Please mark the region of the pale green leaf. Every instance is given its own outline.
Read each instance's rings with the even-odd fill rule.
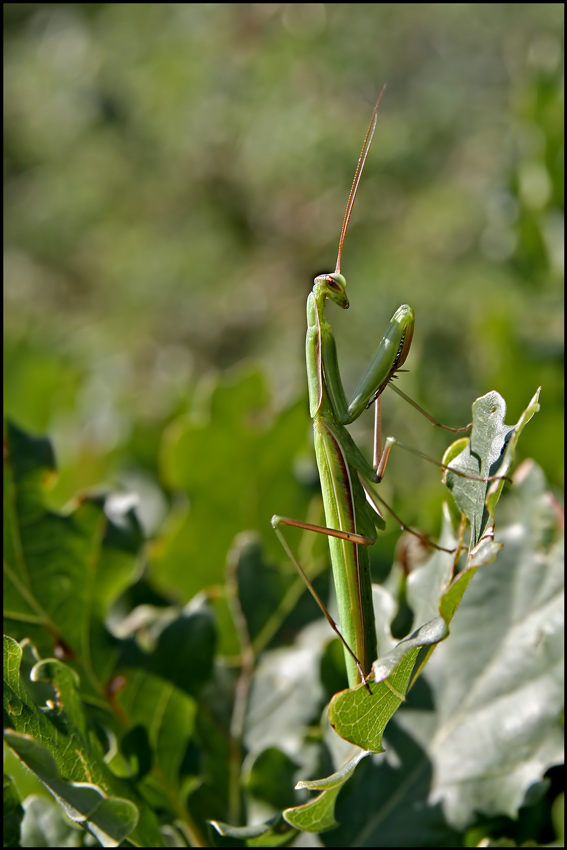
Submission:
[[[304,780],[297,783],[296,789],[302,788],[322,791],[316,798],[300,806],[287,809],[282,813],[287,822],[298,829],[311,832],[322,832],[334,828],[337,824],[334,815],[335,803],[338,795],[343,786],[351,776],[360,762],[369,752],[359,751],[345,764],[331,776],[317,780]]]
[[[475,401],[472,406],[473,426],[469,442],[461,453],[454,458],[451,447],[443,459],[451,468],[447,471],[446,482],[458,507],[467,517],[471,526],[471,536],[470,549],[474,548],[494,522],[494,510],[504,484],[504,479],[513,463],[517,441],[524,427],[539,409],[539,389],[514,427],[505,425],[506,405],[503,398],[496,392],[489,393]],[[477,479],[499,476],[501,480],[489,481]],[[457,470],[460,474],[456,474],[451,470]]]

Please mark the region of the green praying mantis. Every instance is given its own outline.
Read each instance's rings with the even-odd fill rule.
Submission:
[[[375,106],[362,148],[348,199],[340,237],[335,272],[318,275],[307,301],[306,357],[310,414],[313,421],[315,451],[323,498],[326,526],[322,526],[274,515],[272,524],[286,552],[298,569],[326,618],[343,643],[349,686],[366,684],[377,655],[376,627],[373,608],[368,547],[376,542],[378,532],[386,527],[371,486],[382,480],[391,448],[397,440],[387,437],[382,452],[380,396],[408,357],[414,331],[415,315],[411,307],[404,303],[395,312],[370,364],[348,403],[340,376],[335,339],[325,316],[325,303],[327,298],[345,310],[349,307],[345,278],[340,272],[342,251],[359,184],[376,126],[378,108],[383,88]],[[340,630],[311,584],[279,527],[285,525],[321,533],[328,536],[340,624]],[[372,466],[365,458],[346,427],[375,404],[374,455]],[[402,393],[396,390],[436,425],[441,425]],[[458,429],[441,426],[453,431],[467,430],[470,426]]]

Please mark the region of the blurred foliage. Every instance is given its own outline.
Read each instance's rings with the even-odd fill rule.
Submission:
[[[244,533],[235,540],[223,576],[210,549],[208,577],[192,569],[195,556],[168,558],[177,541],[161,539],[164,573],[142,574],[146,552],[131,501],[115,494],[79,498],[64,514],[45,505],[45,479],[55,469],[51,444],[7,424],[5,437],[4,642],[4,739],[10,749],[4,786],[7,846],[88,846],[87,838],[68,823],[79,824],[105,846],[288,846],[298,829],[319,833],[323,846],[468,846],[467,833],[547,842],[562,831],[555,801],[561,788],[563,751],[564,561],[561,512],[548,491],[542,471],[530,460],[515,472],[515,485],[505,496],[513,521],[473,550],[465,568],[451,580],[456,559],[442,550],[409,572],[408,562],[394,564],[387,583],[373,588],[381,660],[374,667],[373,697],[362,686],[334,695],[328,717],[323,707],[344,674],[344,656],[333,651],[332,633],[311,600],[311,611],[296,601],[305,588],[296,570],[266,563],[258,537]],[[432,647],[447,631],[438,614],[452,627],[403,705],[381,681],[388,675],[397,692],[404,692],[419,648]],[[139,597],[149,582],[170,585],[171,597],[196,593],[186,605]],[[379,751],[386,722],[385,755],[362,759],[328,725],[353,742],[363,732],[370,750]],[[398,644],[391,630],[405,604],[413,637]],[[251,386],[250,380],[216,393],[220,410]],[[38,798],[29,783],[30,771],[52,792],[58,804]],[[214,516],[221,482],[214,477],[202,510]],[[442,545],[453,547],[455,538],[446,512]],[[298,778],[319,796],[310,799],[292,790]],[[285,477],[289,457],[280,451],[275,472]],[[235,484],[245,489],[246,469],[235,466]],[[257,449],[265,458],[266,446],[260,438]]]
[[[211,844],[206,818],[240,822],[239,768],[250,821],[265,820],[267,806],[287,806],[294,778],[331,773],[342,755],[318,724],[322,706],[344,683],[342,654],[268,525],[273,512],[321,522],[319,487],[311,451],[304,361],[305,301],[315,274],[334,268],[338,238],[355,164],[377,94],[386,82],[378,125],[343,253],[351,310],[328,309],[347,391],[355,386],[395,309],[405,301],[416,311],[416,334],[400,387],[440,420],[458,426],[469,420],[472,400],[494,388],[507,399],[513,422],[541,384],[541,411],[522,436],[517,458],[535,457],[558,496],[563,480],[563,5],[557,4],[22,4],[5,3],[5,408],[21,430],[52,436],[58,460],[56,481],[50,443],[12,427],[21,463],[6,470],[30,484],[22,496],[34,498],[14,535],[6,535],[7,563],[20,565],[20,539],[34,587],[34,610],[7,593],[9,634],[24,642],[24,678],[31,718],[40,706],[46,723],[66,718],[44,702],[67,667],[80,675],[81,710],[71,685],[65,692],[79,728],[89,716],[98,735],[83,742],[105,788],[107,768],[117,789],[125,777],[143,789],[146,804],[166,821],[165,843],[185,843],[171,825],[177,813]],[[472,633],[455,623],[453,656],[440,646],[438,676],[413,691],[417,702],[388,727],[391,762],[367,759],[338,801],[338,821],[364,824],[376,805],[375,789],[396,796],[388,829],[369,843],[386,842],[404,826],[434,846],[475,845],[481,840],[561,840],[558,766],[532,787],[532,797],[478,816],[472,794],[468,833],[456,832],[428,800],[436,753],[428,751],[443,689],[442,672],[452,658],[464,696],[474,692],[466,664],[491,667],[493,629],[522,622],[549,585],[541,577],[549,551],[558,557],[558,504],[543,491],[530,533],[539,546],[532,570],[517,532],[522,493],[514,489],[502,506],[509,522],[508,561],[478,586]],[[442,512],[438,470],[398,451],[380,491],[405,520],[435,534]],[[24,840],[78,843],[77,833],[10,757],[7,764],[18,786],[5,785],[9,838],[22,820]],[[411,552],[400,547],[392,569],[397,530],[388,530],[372,553],[374,578],[385,576],[398,638],[412,621]],[[438,458],[449,441],[393,393],[385,391],[385,432]],[[327,596],[327,541],[291,531],[292,544]],[[61,506],[94,485],[137,494],[138,517],[128,496],[82,495],[62,514]],[[519,660],[519,670],[535,669],[547,644],[537,638]],[[527,705],[524,692],[514,690],[509,714],[493,711],[505,726]],[[395,781],[423,767],[411,793],[398,794]],[[352,427],[362,445],[369,436],[371,421]],[[253,679],[247,710],[238,677]],[[420,740],[410,738],[402,720],[417,711],[410,724]],[[32,682],[28,675],[37,663],[46,677]],[[36,654],[64,659],[45,665]]]
[[[557,493],[563,482],[563,6],[559,4],[4,4],[5,340],[5,408],[24,429],[53,436],[60,474],[46,497],[57,510],[78,492],[102,483],[137,493],[143,529],[156,540],[144,556],[142,580],[129,589],[122,616],[143,604],[186,603],[204,575],[211,586],[222,585],[227,548],[237,531],[261,531],[267,562],[251,560],[249,583],[263,644],[314,616],[298,582],[265,521],[274,512],[319,519],[307,407],[304,359],[305,301],[315,274],[334,268],[339,231],[356,161],[377,93],[386,82],[376,134],[342,256],[352,306],[347,313],[328,307],[346,387],[353,389],[398,304],[411,303],[417,317],[413,348],[399,386],[440,420],[457,426],[469,420],[472,400],[494,388],[507,399],[513,422],[540,384],[542,410],[523,435],[518,457],[536,457]],[[404,519],[435,533],[442,493],[435,468],[396,452],[380,491]],[[439,458],[448,441],[393,393],[385,392],[385,431]],[[211,601],[227,657],[236,655],[238,643],[222,589]],[[397,529],[375,547],[373,571],[384,576],[391,564]],[[298,540],[312,562],[323,566],[325,542]],[[216,795],[216,779],[195,794],[195,808]],[[283,596],[278,620],[270,607],[277,590]],[[352,429],[362,443],[369,434],[370,422]]]
[[[305,300],[315,274],[334,266],[338,236],[354,166],[377,92],[386,81],[377,130],[342,259],[352,305],[347,314],[329,308],[346,385],[354,387],[396,306],[407,300],[418,315],[414,345],[401,386],[442,421],[460,425],[470,418],[470,401],[493,388],[508,398],[512,418],[541,383],[542,413],[525,438],[520,451],[536,458],[556,486],[562,481],[563,55],[562,4],[9,4],[5,4],[5,396],[7,412],[26,429],[53,434],[62,472],[50,498],[57,507],[82,488],[110,480],[140,494],[142,519],[152,532],[166,513],[168,496],[159,484],[158,449],[165,424],[194,408],[204,380],[254,359],[268,372],[278,408],[305,397],[303,350]],[[407,521],[437,517],[437,475],[413,459],[397,456],[383,489]],[[390,392],[385,406],[386,430],[438,457],[447,441]],[[239,501],[226,470],[226,494]],[[226,441],[232,440],[232,422],[226,421]]]

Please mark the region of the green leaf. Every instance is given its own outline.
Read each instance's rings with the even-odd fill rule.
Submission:
[[[408,654],[404,654],[403,661],[397,660],[397,665],[389,674],[388,681],[376,683],[369,681],[368,685],[371,693],[363,686],[343,691],[333,697],[329,706],[329,720],[332,726],[341,737],[359,747],[374,752],[383,752],[382,737],[386,725],[403,701],[419,649],[411,648]]]
[[[230,551],[227,564],[227,582],[228,598],[234,622],[240,623],[238,633],[239,641],[237,645],[240,652],[242,642],[250,643],[255,653],[259,654],[269,645],[288,644],[288,635],[299,631],[306,624],[318,616],[318,609],[307,591],[306,585],[296,568],[289,560],[282,565],[267,560],[259,535],[252,532],[245,532],[237,536]],[[307,547],[303,546],[302,553],[305,557],[304,561],[311,565],[310,574],[317,584],[319,568],[327,566],[327,560],[314,558],[311,548],[306,554]],[[299,548],[306,542],[311,543],[317,535],[305,533]]]
[[[156,771],[159,777],[157,783],[162,790],[170,789],[178,789],[180,778],[179,773],[182,760],[188,743],[194,732],[197,709],[197,705],[194,699],[165,680],[144,670],[126,669],[124,673],[126,680],[125,686],[117,696],[117,701],[132,724],[141,725],[146,729],[150,746],[154,754],[154,782]]]
[[[31,638],[42,656],[75,657],[86,672],[83,688],[90,684],[96,688],[110,676],[116,659],[116,642],[107,632],[104,621],[109,605],[133,579],[137,568],[137,555],[142,542],[140,527],[132,508],[121,509],[116,501],[106,504],[103,497],[83,497],[66,516],[47,509],[44,503],[43,486],[46,477],[54,472],[54,460],[51,445],[47,439],[31,437],[7,422],[5,435],[7,456],[4,474],[4,521],[5,533],[4,566],[4,611],[5,629],[17,639]]]
[[[86,733],[86,723],[76,691],[78,679],[75,673],[58,659],[47,659],[38,663],[32,670],[32,679],[51,682],[55,698],[40,708],[30,698],[20,676],[22,649],[13,639],[4,636],[4,715],[10,727],[5,732],[5,740],[18,756],[44,783],[71,819],[85,827],[105,846],[115,846],[128,836],[135,843],[152,842],[151,846],[162,846],[162,840],[153,814],[109,769],[96,739]]]
[[[491,392],[476,400],[472,407],[472,420],[473,426],[469,442],[461,453],[454,457],[454,447],[450,447],[443,460],[451,469],[447,471],[446,482],[459,509],[467,516],[471,526],[470,549],[474,548],[494,523],[494,509],[502,491],[504,483],[503,477],[507,475],[514,460],[516,444],[524,427],[539,409],[539,389],[514,427],[505,425],[506,404],[497,392]],[[501,475],[501,480],[489,482],[475,479]],[[463,475],[457,475],[450,470],[457,470]],[[466,474],[477,478],[465,478]]]
[[[209,821],[221,836],[234,840],[238,842],[229,846],[270,847],[288,846],[297,835],[296,830],[290,828],[281,815],[278,815],[264,823],[243,827],[235,827],[219,821]],[[227,846],[225,843],[220,846]]]
[[[235,738],[231,737],[237,672],[221,664],[215,666],[214,676],[207,684],[200,695],[195,724],[195,738],[189,747],[190,762],[184,760],[183,771],[187,778],[189,795],[186,801],[187,811],[204,836],[208,830],[207,821],[212,819],[225,821],[235,816],[231,805],[230,792],[235,788],[231,784],[234,768]]]
[[[130,774],[137,780],[143,779],[148,773],[152,766],[152,752],[148,734],[146,729],[142,724],[138,724],[129,730],[122,738],[120,742],[121,752],[128,761],[130,766]]]
[[[11,778],[4,773],[3,784],[3,847],[20,847],[20,828],[24,813],[17,790]]]
[[[559,845],[564,845],[565,835],[565,804],[564,793],[560,793],[553,803],[551,815],[557,841]]]
[[[353,774],[358,764],[369,753],[364,751],[358,751],[353,757],[331,776],[316,780],[303,780],[297,783],[296,789],[316,790],[321,792],[316,798],[300,806],[288,809],[283,812],[283,816],[288,823],[298,829],[310,832],[323,832],[334,828],[337,824],[334,814],[336,799],[343,786]]]
[[[407,638],[403,640],[389,653],[376,661],[373,666],[374,682],[379,683],[388,679],[400,664],[416,649],[437,644],[448,635],[448,627],[442,617],[437,617],[416,630]]]
[[[274,612],[280,613],[287,593],[296,583],[296,577],[300,580],[300,594],[306,587],[297,572],[285,574],[273,564],[266,562],[260,540],[257,536],[247,534],[238,536],[231,553],[232,557],[235,561],[239,603],[246,621],[249,637],[252,643],[263,648],[277,629],[278,621]],[[294,596],[293,603],[298,600]]]
[[[259,753],[252,762],[245,780],[245,789],[255,797],[268,803],[276,809],[282,809],[294,803],[293,788],[294,783],[293,778],[297,772],[299,765],[277,747],[269,747]]]
[[[274,418],[271,410],[264,378],[257,370],[226,378],[212,389],[208,403],[195,408],[190,416],[176,420],[166,432],[162,453],[163,477],[171,489],[184,493],[189,499],[189,507],[182,507],[169,520],[162,536],[153,547],[151,556],[156,583],[167,589],[190,598],[206,587],[223,584],[227,555],[237,534],[248,529],[260,533],[269,554],[281,558],[281,550],[272,529],[270,520],[273,512],[307,511],[309,494],[294,474],[290,459],[297,456],[305,446],[309,430],[305,404],[300,402]]]

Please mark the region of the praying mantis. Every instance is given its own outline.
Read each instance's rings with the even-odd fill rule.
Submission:
[[[370,486],[382,480],[390,451],[396,440],[388,436],[382,452],[380,396],[408,357],[414,331],[415,315],[411,307],[404,303],[395,312],[373,358],[355,390],[351,400],[347,401],[339,370],[335,339],[325,316],[325,303],[328,299],[344,309],[349,307],[345,279],[340,270],[343,246],[360,181],[376,127],[378,107],[383,93],[383,88],[376,103],[358,161],[347,204],[340,237],[335,272],[318,275],[307,301],[306,357],[310,415],[313,421],[315,453],[320,478],[326,527],[276,515],[272,519],[272,525],[290,559],[295,564],[329,623],[343,643],[349,687],[366,684],[377,655],[377,645],[371,586],[368,547],[376,542],[378,532],[386,527]],[[281,527],[287,525],[328,535],[340,626],[340,630],[311,584],[284,536]],[[374,457],[371,466],[345,427],[375,404]],[[423,412],[435,425],[441,425]],[[452,431],[467,430],[448,428]]]

